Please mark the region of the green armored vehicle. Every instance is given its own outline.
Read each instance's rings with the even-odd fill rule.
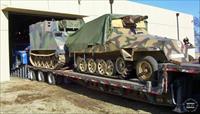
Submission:
[[[147,24],[146,22],[147,16],[133,15],[120,15],[106,14],[92,21],[87,23],[76,32],[69,37],[66,42],[66,46],[69,52],[69,55],[74,57],[74,61],[76,70],[80,72],[111,77],[119,76],[123,79],[129,77],[131,72],[136,73],[137,77],[142,81],[152,80],[155,76],[158,69],[158,64],[160,63],[173,62],[178,63],[187,61],[183,44],[179,41],[147,34]]]
[[[50,21],[45,21],[36,23],[29,26],[30,46],[30,61],[33,66],[44,68],[56,69],[60,68],[66,63],[64,47],[66,41],[68,36],[76,31],[81,27],[84,22],[82,19],[77,19],[73,20],[65,19],[66,20]]]

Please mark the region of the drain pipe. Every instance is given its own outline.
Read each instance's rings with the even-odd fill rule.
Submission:
[[[179,20],[178,16],[179,18],[179,13],[176,13],[176,17],[177,25],[177,38],[179,41]]]
[[[78,11],[80,15],[80,10],[81,0],[78,0],[78,6],[79,4],[78,9]]]
[[[113,7],[112,7],[114,0],[109,0],[110,6],[111,15],[113,12]]]

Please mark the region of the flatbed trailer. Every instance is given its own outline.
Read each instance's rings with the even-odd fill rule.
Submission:
[[[200,103],[200,64],[187,64],[177,65],[170,63],[164,63],[159,65],[159,69],[157,73],[158,73],[156,80],[152,81],[142,82],[137,79],[138,78],[133,78],[128,80],[124,80],[120,79],[103,77],[99,76],[95,76],[90,74],[85,74],[73,71],[74,70],[68,69],[55,70],[44,68],[40,68],[32,66],[28,66],[29,70],[28,76],[30,80],[46,81],[50,84],[55,84],[60,82],[66,79],[72,81],[90,88],[105,92],[111,94],[117,95],[128,98],[157,105],[163,105],[168,106],[175,107],[174,111],[180,113],[189,111],[197,111],[196,107],[192,110],[187,110],[185,105],[186,101],[191,100],[195,101],[196,105]]]

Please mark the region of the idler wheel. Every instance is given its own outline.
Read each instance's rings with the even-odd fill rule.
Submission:
[[[115,65],[116,69],[116,71],[120,74],[124,74],[124,72],[126,68],[126,64],[123,58],[119,57],[116,59]]]
[[[107,60],[106,62],[107,66],[106,73],[107,76],[113,76],[114,74],[115,68],[114,64],[112,60]]]
[[[129,70],[127,67],[125,60],[121,57],[118,57],[116,60],[115,65],[117,73],[121,74],[120,75],[119,77],[123,79],[129,78],[128,77],[129,73],[128,69]]]

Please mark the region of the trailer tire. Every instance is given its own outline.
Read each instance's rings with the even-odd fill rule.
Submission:
[[[147,56],[137,62],[136,67],[136,74],[139,80],[143,82],[149,81],[153,81],[155,77],[156,73],[156,72],[158,69],[158,64],[156,60],[151,56]]]
[[[24,72],[23,67],[24,66],[20,66],[20,78],[23,78],[24,77],[24,73],[22,72]]]
[[[25,79],[25,66],[22,67],[23,75],[23,79]]]
[[[44,73],[42,71],[38,71],[37,76],[37,80],[40,82],[44,82],[45,80]]]
[[[52,73],[49,73],[47,77],[48,83],[51,85],[55,85],[56,84],[55,77]]]
[[[28,69],[26,64],[24,67],[24,73],[26,80],[28,78],[27,71],[28,73]]]
[[[18,67],[17,72],[17,77],[21,76],[20,75],[20,72]]]
[[[16,77],[17,72],[18,71],[14,70],[14,77]]]
[[[19,69],[19,73],[18,77],[21,78],[22,72],[21,74],[21,69],[19,67],[18,71]]]
[[[35,71],[31,70],[30,69],[28,75],[29,73],[29,79],[33,81],[36,80],[36,76]]]

